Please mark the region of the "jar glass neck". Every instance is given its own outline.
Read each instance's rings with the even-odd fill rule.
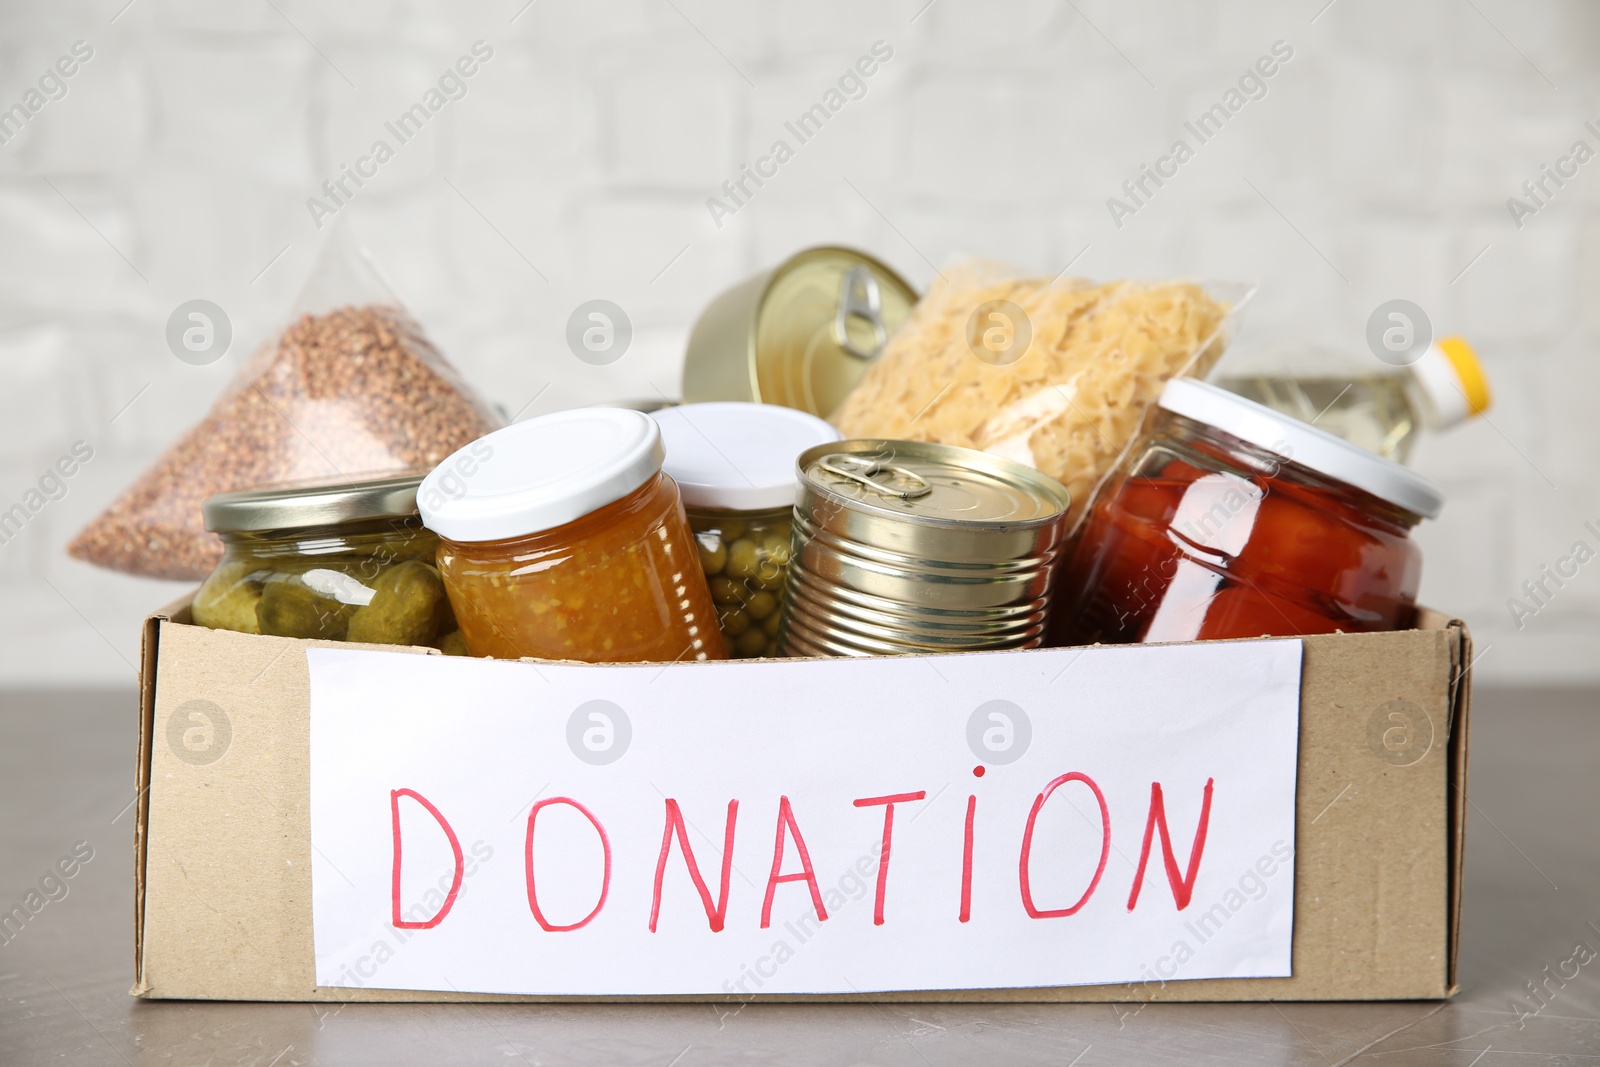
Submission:
[[[786,520],[793,515],[793,504],[776,508],[747,510],[710,508],[685,504],[685,509],[688,515],[709,520],[721,520],[734,519],[754,521],[759,520]]]
[[[1248,477],[1265,477],[1321,490],[1361,513],[1402,533],[1421,522],[1419,515],[1352,485],[1322,474],[1281,455],[1236,437],[1218,428],[1172,412],[1164,412],[1165,417],[1155,433],[1170,444],[1202,453],[1212,462],[1221,462]]]
[[[422,526],[419,517],[407,517],[374,519],[365,521],[273,530],[245,531],[222,533],[217,536],[226,544],[254,549],[291,548],[305,544],[317,544],[333,542],[368,542],[404,540],[433,535]]]

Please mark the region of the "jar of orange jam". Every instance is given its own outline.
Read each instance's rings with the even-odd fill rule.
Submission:
[[[619,408],[585,408],[538,417],[497,430],[446,459],[423,480],[416,496],[424,524],[441,538],[437,564],[469,654],[502,658],[566,659],[593,662],[669,662],[727,658],[727,652],[676,484],[661,472],[663,452],[658,426],[647,414]]]
[[[1420,475],[1386,458],[1209,383],[1177,378],[1165,387],[1154,422],[1098,496],[1055,594],[1052,645],[1180,641],[1389,630],[1411,626],[1422,558],[1408,532],[1423,519],[1437,516],[1444,500],[1438,489]]]

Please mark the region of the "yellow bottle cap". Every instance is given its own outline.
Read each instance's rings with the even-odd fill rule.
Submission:
[[[1436,344],[1447,358],[1454,371],[1467,404],[1469,416],[1476,416],[1487,410],[1491,403],[1491,392],[1486,373],[1474,350],[1466,340],[1456,335],[1439,339]]]

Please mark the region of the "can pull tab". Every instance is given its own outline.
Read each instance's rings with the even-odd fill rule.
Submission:
[[[869,360],[877,356],[887,340],[887,330],[883,321],[880,289],[876,278],[866,266],[858,265],[851,268],[842,276],[834,326],[837,344],[845,352],[860,359]],[[875,341],[869,351],[856,346],[849,333],[849,321],[853,317],[870,324]]]
[[[877,493],[903,500],[918,499],[932,492],[933,485],[914,472],[892,464],[850,455],[840,455],[821,460],[818,464],[819,468],[837,476],[857,483]],[[887,480],[879,480],[885,473],[899,478],[903,485],[897,485]]]

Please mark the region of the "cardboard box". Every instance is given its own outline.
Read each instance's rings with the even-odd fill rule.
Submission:
[[[913,1001],[1192,1001],[1428,999],[1456,992],[1472,643],[1463,622],[1424,610],[1417,629],[1393,633],[1306,636],[1301,690],[1292,978],[1212,979],[1094,986],[874,994],[883,999]],[[131,993],[148,998],[319,1001],[410,1001],[612,999],[728,1000],[745,998],[569,998],[488,996],[372,989],[318,988],[314,978],[308,757],[309,685],[306,649],[320,643],[209,630],[190,624],[186,601],[150,616],[144,629],[137,781],[135,982]],[[165,734],[186,728],[172,712],[196,700],[218,708],[199,753]],[[851,996],[759,997],[847,1001]]]

